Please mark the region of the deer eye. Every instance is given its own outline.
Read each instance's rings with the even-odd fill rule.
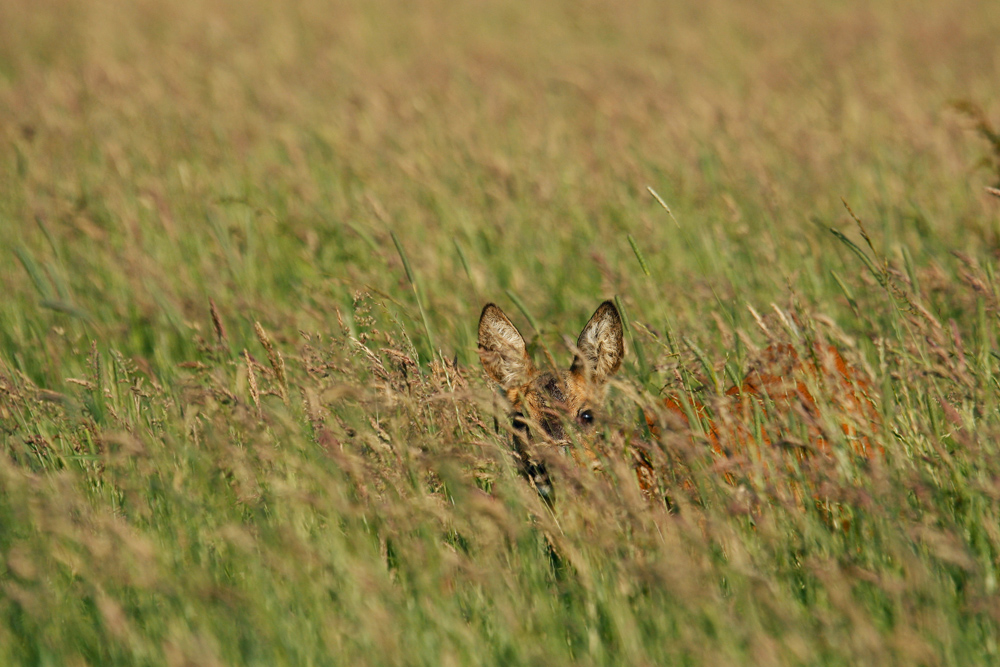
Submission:
[[[592,411],[589,408],[580,412],[578,416],[578,419],[581,424],[585,426],[589,426],[593,424],[594,420],[594,416]]]

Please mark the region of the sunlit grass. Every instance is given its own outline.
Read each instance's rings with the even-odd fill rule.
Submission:
[[[0,288],[0,664],[993,664],[997,661],[1000,488],[996,261],[1000,201],[983,188],[996,185],[1000,14],[983,2],[811,6],[783,3],[447,3],[191,2],[0,2]],[[605,298],[615,298],[626,320],[627,358],[609,398],[604,472],[581,471],[569,458],[551,463],[559,501],[551,512],[516,474],[503,406],[478,366],[475,323],[485,301],[497,301],[516,320],[539,364],[570,361],[564,341]],[[834,418],[824,423],[834,453],[796,462],[777,447],[727,459],[687,433],[649,434],[639,411],[662,412],[660,396],[681,392],[725,416],[721,397],[769,342],[829,340],[872,377],[879,422],[865,433],[884,453],[868,461],[855,456]],[[650,502],[639,492],[626,445],[639,443],[658,464],[660,495]],[[780,428],[802,445],[812,428],[797,414],[768,414],[754,428]]]

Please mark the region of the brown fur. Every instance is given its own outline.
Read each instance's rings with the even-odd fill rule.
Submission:
[[[798,414],[807,425],[808,441],[791,450],[800,461],[816,454],[828,456],[833,453],[821,410],[839,426],[854,454],[867,458],[883,453],[881,447],[874,446],[866,432],[879,430],[879,414],[872,398],[873,388],[869,376],[861,369],[848,363],[834,346],[815,345],[803,355],[788,343],[774,343],[765,349],[741,383],[730,387],[725,393],[727,419],[713,419],[703,404],[679,395],[668,396],[663,404],[669,417],[668,429],[692,435],[689,414],[698,421],[704,438],[717,453],[729,456],[752,457],[758,444],[768,447],[790,443],[777,423],[765,424],[758,435],[754,433],[755,412],[766,419],[772,411]],[[648,458],[640,458],[637,463],[638,480],[643,493],[651,497],[656,491],[657,476]],[[654,436],[661,436],[661,425],[654,414],[646,412],[646,422]],[[800,487],[794,490],[800,502],[806,497]],[[727,472],[727,478],[733,481],[736,477]]]

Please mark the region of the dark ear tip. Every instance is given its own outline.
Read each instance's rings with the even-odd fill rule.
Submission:
[[[620,313],[614,301],[609,299],[610,300],[606,300],[599,306],[598,311],[605,310],[609,310],[617,319],[621,319]]]
[[[481,321],[486,317],[488,312],[494,311],[498,312],[502,312],[496,304],[492,302],[487,302],[484,306],[481,312],[480,321]]]

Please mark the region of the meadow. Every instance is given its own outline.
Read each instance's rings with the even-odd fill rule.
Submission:
[[[0,665],[981,665],[1000,663],[1000,276],[1000,200],[985,189],[1000,186],[1000,4],[981,0],[790,2],[442,1],[0,0]],[[479,365],[475,327],[484,302],[495,301],[516,321],[538,363],[571,360],[567,343],[603,299],[615,299],[625,319],[627,353],[601,418],[608,448],[603,472],[557,467],[558,503],[550,510],[517,474],[503,405]],[[863,432],[880,451],[869,460],[854,455],[836,424],[826,423],[832,450],[791,464],[779,446],[727,459],[695,435],[648,432],[643,417],[674,391],[713,406],[770,342],[830,341],[871,378],[878,421]],[[657,498],[643,498],[623,447],[627,437],[644,444],[661,471]],[[768,414],[800,437],[792,446],[810,448],[801,414]]]

